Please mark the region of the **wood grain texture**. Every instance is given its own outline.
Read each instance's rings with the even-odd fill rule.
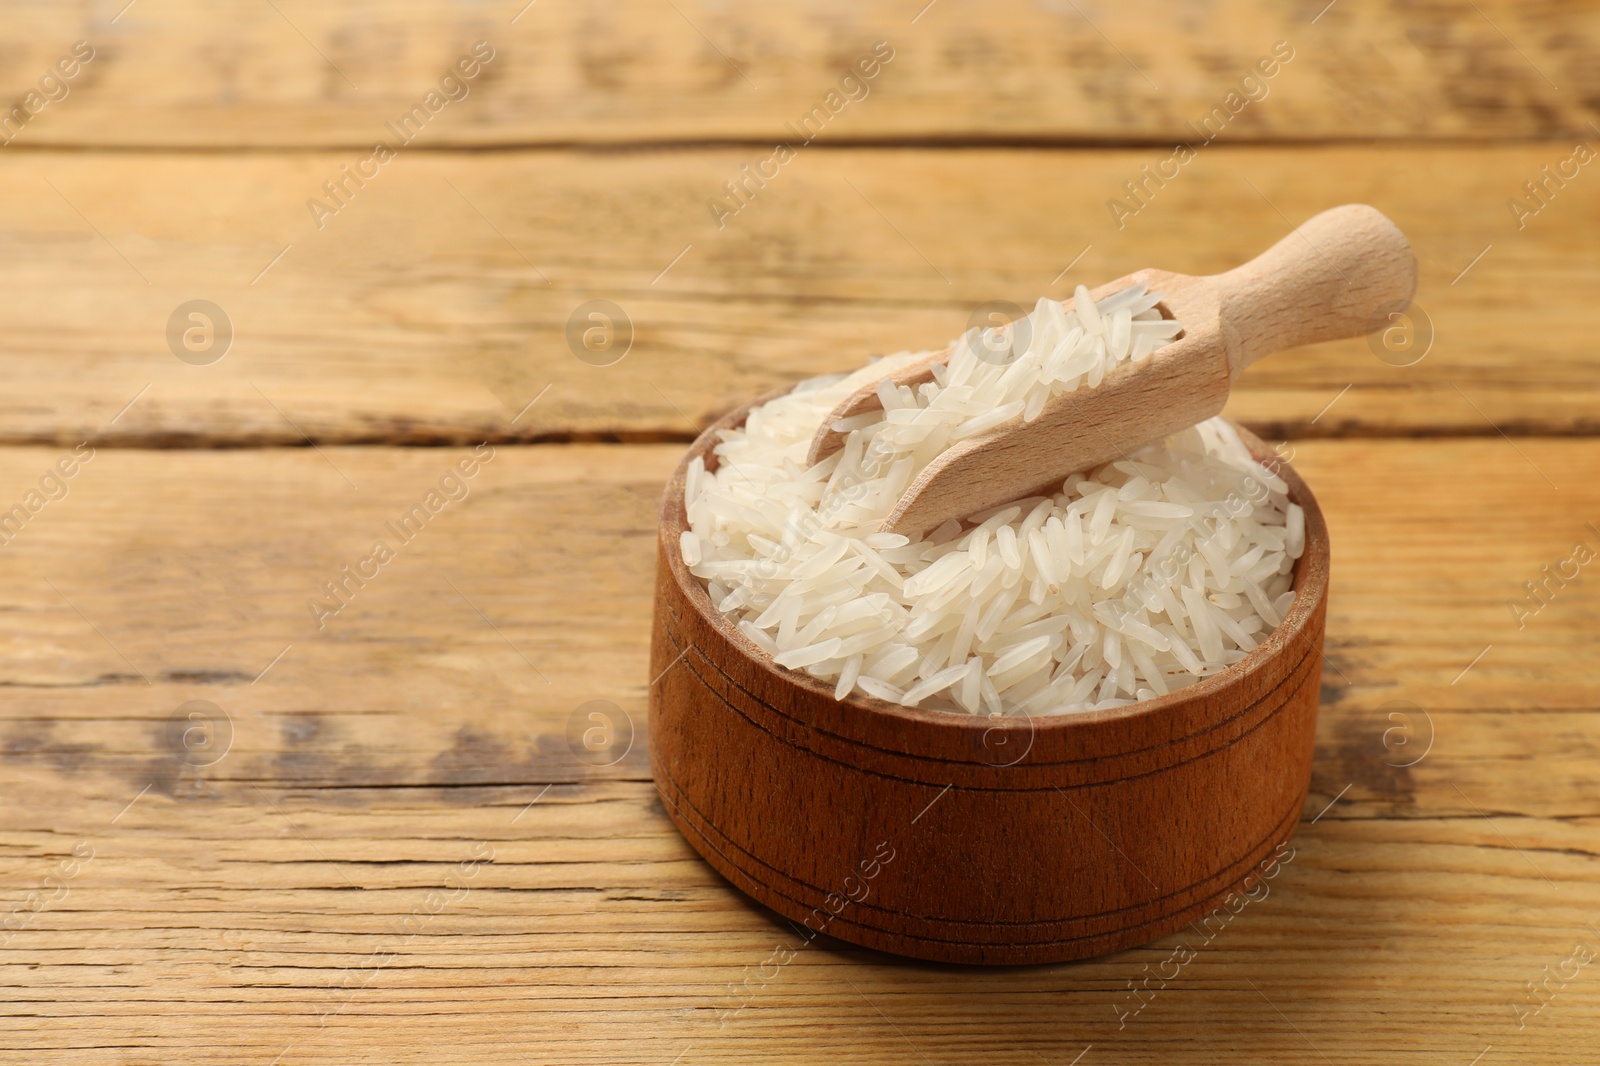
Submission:
[[[1213,273],[1255,255],[1294,221],[1353,198],[1376,204],[1409,235],[1421,264],[1417,322],[1396,324],[1383,360],[1362,340],[1324,344],[1254,366],[1239,379],[1228,414],[1271,435],[1592,432],[1600,423],[1597,357],[1583,309],[1600,278],[1589,238],[1600,202],[1586,169],[1519,231],[1505,201],[1569,148],[1528,145],[1475,148],[1208,149],[1118,231],[1105,202],[1158,156],[1149,150],[1070,152],[854,150],[804,153],[719,231],[705,204],[752,156],[741,150],[623,153],[401,154],[318,231],[304,204],[355,155],[196,155],[12,154],[0,158],[0,353],[10,373],[0,401],[0,441],[174,444],[416,443],[559,438],[687,439],[723,412],[786,381],[858,366],[868,353],[944,345],[986,300],[1032,301],[1147,267]],[[233,349],[213,366],[189,366],[169,351],[166,326],[178,304],[201,297],[222,305],[234,325]],[[632,319],[633,346],[618,363],[596,366],[575,357],[564,331],[582,301],[612,299]]]
[[[68,92],[0,142],[0,581],[0,1063],[613,1063],[1173,1063],[1590,1063],[1600,1031],[1592,966],[1532,1014],[1528,990],[1595,940],[1600,615],[1587,571],[1511,608],[1600,523],[1599,454],[1596,431],[1592,166],[1558,184],[1545,176],[1591,139],[1600,12],[1571,0],[1313,2],[808,4],[442,2],[204,5],[192,0],[22,2],[6,9],[0,95],[14,108],[81,38],[97,49]],[[680,440],[762,391],[896,346],[943,344],[982,300],[1028,301],[1153,264],[1196,273],[1223,268],[1314,211],[1354,198],[1376,203],[1416,241],[1435,342],[1421,363],[1334,344],[1246,374],[1229,413],[1292,443],[1333,529],[1334,562],[1313,780],[1291,862],[1224,928],[1076,964],[978,971],[910,963],[821,938],[778,967],[797,935],[720,878],[677,834],[650,781],[644,730],[656,501],[682,445],[501,447],[463,499],[426,513],[426,496],[480,440]],[[319,230],[308,208],[480,38],[497,50],[488,68]],[[896,56],[778,176],[718,228],[710,207],[880,39]],[[1119,229],[1108,203],[1217,107],[1279,39],[1296,56]],[[621,303],[637,326],[631,353],[611,367],[580,363],[562,335],[576,305],[597,297]],[[238,327],[229,355],[210,367],[178,362],[164,334],[178,303],[217,301]],[[363,586],[342,575],[419,504],[427,526]],[[89,438],[100,450],[17,532],[4,517],[61,488],[43,476]],[[356,593],[320,630],[308,603],[339,578]]]
[[[798,938],[782,920],[748,903],[691,853],[654,796],[640,743],[611,767],[581,762],[568,744],[567,723],[582,701],[609,699],[643,730],[656,503],[681,447],[500,447],[471,486],[318,634],[305,601],[452,467],[456,449],[342,448],[160,453],[103,449],[0,552],[9,609],[2,613],[0,878],[11,913],[82,840],[95,854],[0,951],[0,1047],[11,1062],[482,1062],[486,1057],[545,1062],[801,1062],[1068,1063],[1092,1043],[1086,1062],[1241,1061],[1470,1061],[1487,1046],[1529,1062],[1582,1064],[1600,1033],[1588,968],[1519,1029],[1510,1005],[1594,933],[1600,720],[1592,639],[1600,614],[1587,569],[1518,630],[1506,603],[1546,563],[1567,558],[1600,509],[1600,443],[1487,440],[1300,442],[1293,460],[1324,506],[1334,549],[1325,679],[1311,797],[1283,873],[1209,939],[1198,932],[1088,963],[979,972],[919,965],[821,940],[765,976]],[[196,769],[167,733],[173,709],[193,698],[218,703],[236,728],[227,756]],[[61,454],[55,448],[0,448],[0,499],[18,499]],[[1128,985],[1170,969],[1180,943],[1196,954],[1164,988],[1153,978],[1140,1011]]]
[[[1215,0],[1178,7],[1149,0],[1128,4],[942,0],[935,4],[829,1],[795,8],[638,0],[595,6],[512,0],[459,4],[440,0],[322,5],[300,0],[218,7],[195,0],[123,5],[77,1],[16,5],[0,72],[7,99],[19,99],[75,40],[90,40],[99,52],[66,99],[43,110],[17,140],[32,145],[239,146],[371,145],[386,124],[418,103],[474,41],[489,41],[498,54],[464,101],[446,106],[424,135],[432,145],[479,145],[737,138],[769,143],[813,109],[876,41],[888,42],[896,55],[861,100],[847,105],[826,127],[827,139],[976,140],[1002,138],[1174,140],[1211,113],[1283,42],[1293,59],[1247,90],[1256,96],[1228,121],[1226,136],[1243,140],[1392,137],[1524,138],[1583,131],[1600,79],[1589,59],[1600,45],[1600,14],[1579,0],[1344,3]]]
[[[748,411],[740,408],[702,434],[668,482],[661,506],[649,706],[651,767],[670,816],[701,855],[742,890],[800,925],[806,941],[824,933],[864,946],[933,961],[1009,965],[1081,959],[1144,944],[1201,918],[1262,881],[1286,849],[1307,792],[1320,692],[1329,559],[1327,530],[1315,500],[1290,467],[1278,468],[1306,515],[1305,552],[1295,570],[1296,599],[1279,628],[1235,668],[1134,708],[1041,718],[1003,719],[906,708],[859,694],[838,702],[827,684],[781,668],[723,617],[681,560],[685,478],[689,460],[707,459],[722,430],[742,425]],[[1259,440],[1245,438],[1262,459],[1272,454]]]

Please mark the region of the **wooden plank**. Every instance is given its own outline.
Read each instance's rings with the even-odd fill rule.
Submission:
[[[1592,432],[1600,423],[1595,351],[1585,310],[1600,273],[1588,241],[1600,204],[1584,170],[1519,229],[1505,202],[1566,149],[1536,144],[1473,148],[1214,149],[1194,160],[1118,230],[1105,204],[1159,155],[1148,149],[1056,152],[842,150],[802,154],[719,229],[706,202],[752,158],[749,151],[414,153],[395,158],[318,229],[305,203],[355,158],[348,153],[132,155],[34,153],[8,156],[0,170],[0,355],[13,370],[0,403],[0,441],[76,443],[87,438],[137,445],[474,441],[563,438],[681,439],[747,398],[808,375],[858,366],[871,352],[940,345],[964,328],[979,303],[1000,298],[1023,304],[1150,265],[1200,274],[1244,262],[1300,220],[1341,201],[1371,201],[1410,235],[1423,267],[1418,299],[1435,337],[1424,358],[1351,340],[1262,361],[1240,380],[1230,412],[1271,435]],[[200,367],[176,358],[167,331],[181,304],[197,298],[223,307],[236,337],[222,361]],[[566,334],[582,303],[610,299],[632,322],[632,349],[612,366],[579,359]]]
[[[1323,4],[1233,0],[1197,6],[1153,1],[1107,5],[942,0],[934,5],[832,1],[801,8],[634,1],[598,9],[562,4],[409,2],[320,5],[301,0],[223,8],[193,0],[129,5],[76,2],[22,5],[14,14],[0,75],[8,100],[20,101],[76,40],[91,41],[97,55],[60,102],[45,106],[16,139],[33,146],[370,146],[389,123],[419,104],[475,41],[488,41],[496,56],[462,101],[444,105],[422,136],[434,146],[740,138],[769,143],[827,99],[853,65],[883,40],[895,58],[823,127],[829,140],[1019,138],[1172,141],[1221,107],[1226,139],[1515,138],[1584,132],[1600,77],[1590,59],[1600,44],[1600,12],[1576,0],[1487,0],[1468,8],[1452,3]],[[1275,49],[1292,58],[1268,80],[1240,85]]]
[[[108,685],[146,712],[212,689],[246,700],[246,711],[370,711],[428,705],[450,709],[399,737],[384,717],[347,739],[358,745],[446,751],[459,741],[461,761],[472,762],[471,737],[506,715],[566,714],[587,698],[609,698],[641,717],[653,570],[654,517],[662,485],[681,448],[665,446],[502,447],[467,487],[469,494],[402,545],[397,523],[473,449],[324,448],[247,452],[157,452],[101,448],[0,550],[0,577],[9,591],[3,683],[28,692],[33,714],[70,719],[81,695],[100,708]],[[1300,441],[1293,459],[1324,507],[1332,536],[1334,582],[1329,596],[1327,698],[1366,706],[1402,698],[1432,709],[1589,708],[1600,667],[1576,653],[1593,639],[1597,602],[1583,581],[1544,593],[1550,604],[1523,618],[1507,606],[1583,540],[1600,549],[1600,488],[1590,476],[1600,460],[1600,441]],[[33,448],[1,450],[0,501],[22,503],[63,452]],[[314,598],[338,608],[324,587],[369,555],[380,538],[398,555],[362,587],[346,586],[348,605],[326,618],[308,605]],[[324,783],[361,766],[306,767],[305,781]],[[1491,642],[1495,647],[1457,684],[1456,677]],[[273,662],[270,685],[252,683]]]
[[[5,948],[0,1034],[32,1062],[89,1062],[88,1047],[152,1059],[259,1063],[481,1061],[486,1053],[539,1062],[749,1062],[756,1053],[791,1062],[1069,1062],[1091,1044],[1104,1061],[1156,1063],[1182,1045],[1186,1061],[1224,1064],[1243,1051],[1270,1061],[1394,1062],[1397,1057],[1468,1062],[1488,1044],[1533,1063],[1567,1062],[1597,1035],[1592,991],[1580,977],[1519,1029],[1511,1005],[1582,942],[1593,944],[1594,813],[1558,820],[1478,815],[1461,802],[1407,819],[1376,818],[1359,799],[1302,830],[1271,892],[1203,933],[1178,934],[1150,947],[1073,965],[982,972],[913,964],[832,943],[815,944],[757,978],[764,961],[797,940],[786,924],[738,900],[673,834],[643,784],[552,790],[512,827],[509,823],[537,789],[503,790],[480,804],[427,804],[398,789],[355,800],[249,791],[184,801],[149,793],[113,826],[105,824],[132,796],[64,791],[62,778],[22,773],[37,813],[8,835],[3,875],[19,896],[81,840],[95,850],[58,905],[43,912]],[[1194,956],[1135,1016],[1128,985],[1170,969],[1180,944]],[[468,878],[459,864],[492,853]],[[1463,740],[1480,739],[1469,718]]]
[[[10,786],[0,798],[0,899],[43,906],[0,949],[0,1042],[37,1063],[78,1063],[115,1049],[126,1061],[349,1061],[747,1062],[761,1053],[792,1062],[1073,1062],[1169,1062],[1179,1046],[1186,1061],[1470,1061],[1487,1046],[1529,1062],[1568,1062],[1600,1034],[1592,986],[1575,977],[1519,1029],[1512,1007],[1582,944],[1597,944],[1594,761],[1600,754],[1593,639],[1599,606],[1585,570],[1518,630],[1504,602],[1545,563],[1566,559],[1600,509],[1600,441],[1304,441],[1293,460],[1322,501],[1334,542],[1328,675],[1313,789],[1292,859],[1262,897],[1216,928],[1085,964],[987,972],[921,966],[825,942],[758,976],[791,930],[731,892],[669,828],[636,746],[609,767],[576,759],[566,729],[579,702],[606,698],[642,726],[655,496],[678,447],[503,447],[319,632],[305,603],[471,450],[347,448],[158,453],[100,448],[0,551],[9,610],[0,613],[0,761]],[[170,733],[173,710],[194,698],[222,707],[234,737],[221,757]],[[0,500],[22,500],[60,450],[0,448]],[[1179,943],[1195,954],[1133,1017],[1129,986],[1170,964]],[[1421,757],[1391,734],[1390,700],[1413,701],[1404,729]],[[58,865],[80,841],[94,852],[64,877]]]

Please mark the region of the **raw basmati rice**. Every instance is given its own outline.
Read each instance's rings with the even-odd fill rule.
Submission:
[[[1117,706],[1171,692],[1242,659],[1279,623],[1293,601],[1292,566],[1305,547],[1305,518],[1280,477],[1255,459],[1226,421],[1210,420],[1095,469],[1070,475],[1053,492],[980,512],[913,539],[876,530],[915,475],[951,443],[1018,416],[1031,421],[1052,395],[1097,385],[1116,364],[1146,359],[1182,330],[1158,311],[1159,296],[1136,285],[1095,302],[1080,285],[1073,310],[1043,298],[1027,318],[1027,328],[974,329],[956,340],[951,358],[917,389],[880,382],[881,409],[835,423],[845,445],[813,467],[804,464],[810,442],[828,412],[859,388],[925,353],[901,352],[849,374],[813,379],[759,408],[715,445],[716,469],[692,460],[686,481],[687,528],[679,540],[684,563],[705,585],[714,605],[777,664],[832,683],[838,700],[858,691],[890,702],[979,714],[1053,714]]]

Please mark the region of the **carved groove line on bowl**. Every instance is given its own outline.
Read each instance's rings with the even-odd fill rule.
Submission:
[[[1060,918],[1020,922],[990,921],[920,915],[898,908],[886,908],[863,901],[852,903],[853,908],[897,919],[978,929],[1037,929],[1107,920],[1181,897],[1214,882],[1221,884],[1218,890],[1197,901],[1200,905],[1217,896],[1238,880],[1236,873],[1255,862],[1255,858],[1275,839],[1287,840],[1289,827],[1296,822],[1305,797],[1303,790],[1270,831],[1217,871],[1180,888],[1120,908]],[[815,905],[830,892],[778,869],[720,833],[659,761],[655,767],[659,782],[664,780],[677,796],[668,802],[681,817],[676,820],[722,860],[727,870],[742,877],[762,893],[791,903],[803,910]],[[1028,942],[1030,948],[1081,942],[1157,924],[1195,904],[1191,903],[1171,913],[1158,915],[1139,925],[1113,928],[1105,932],[1082,934]],[[755,874],[751,867],[736,861],[708,834],[713,833],[729,848],[755,865],[815,894],[815,902],[802,899]],[[894,935],[935,942],[966,945],[977,943],[950,938],[896,932]],[[851,922],[862,928],[890,932],[885,926]],[[683,814],[686,807],[694,815],[693,819]]]
[[[1085,766],[1106,762],[1112,758],[1123,760],[1184,744],[1214,732],[1256,711],[1261,717],[1243,731],[1192,756],[1141,772],[1074,784],[1002,788],[977,785],[963,786],[974,790],[1012,792],[1086,789],[1111,781],[1132,780],[1163,773],[1204,758],[1246,738],[1277,718],[1301,693],[1319,664],[1312,657],[1318,654],[1314,641],[1309,641],[1301,657],[1267,693],[1244,705],[1236,712],[1190,734],[1109,756],[1047,762],[1027,762],[1028,768],[1041,770]],[[770,730],[719,692],[696,666],[696,658],[723,679],[730,688],[777,717],[793,723],[799,736],[812,731],[840,742],[927,764],[966,768],[978,765],[968,761],[938,758],[889,748],[834,733],[786,713],[747,688],[691,642],[682,664],[705,692],[751,725],[784,744],[834,764],[888,780],[923,786],[930,782],[860,767],[846,762]],[[680,635],[668,628],[665,633],[675,652],[684,647]],[[1266,707],[1269,700],[1281,694],[1276,706]]]

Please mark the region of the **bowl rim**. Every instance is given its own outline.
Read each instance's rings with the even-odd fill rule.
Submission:
[[[1289,498],[1304,510],[1306,547],[1294,568],[1296,597],[1282,621],[1244,659],[1200,680],[1160,696],[1102,710],[1046,714],[988,714],[905,706],[854,691],[843,700],[835,700],[832,686],[805,673],[781,667],[711,603],[707,589],[683,562],[678,536],[688,528],[684,495],[688,465],[697,455],[706,457],[710,469],[719,432],[739,427],[755,407],[794,391],[791,386],[774,390],[732,410],[708,426],[688,448],[666,482],[657,526],[661,553],[680,591],[706,624],[727,640],[730,646],[779,677],[843,709],[914,725],[969,731],[982,737],[993,729],[1025,724],[1029,734],[1091,728],[1109,723],[1174,714],[1242,682],[1276,658],[1312,624],[1326,599],[1330,568],[1330,544],[1325,519],[1312,491],[1287,460],[1276,457],[1263,440],[1231,419],[1226,419],[1258,461],[1273,460],[1272,471],[1289,484]]]

